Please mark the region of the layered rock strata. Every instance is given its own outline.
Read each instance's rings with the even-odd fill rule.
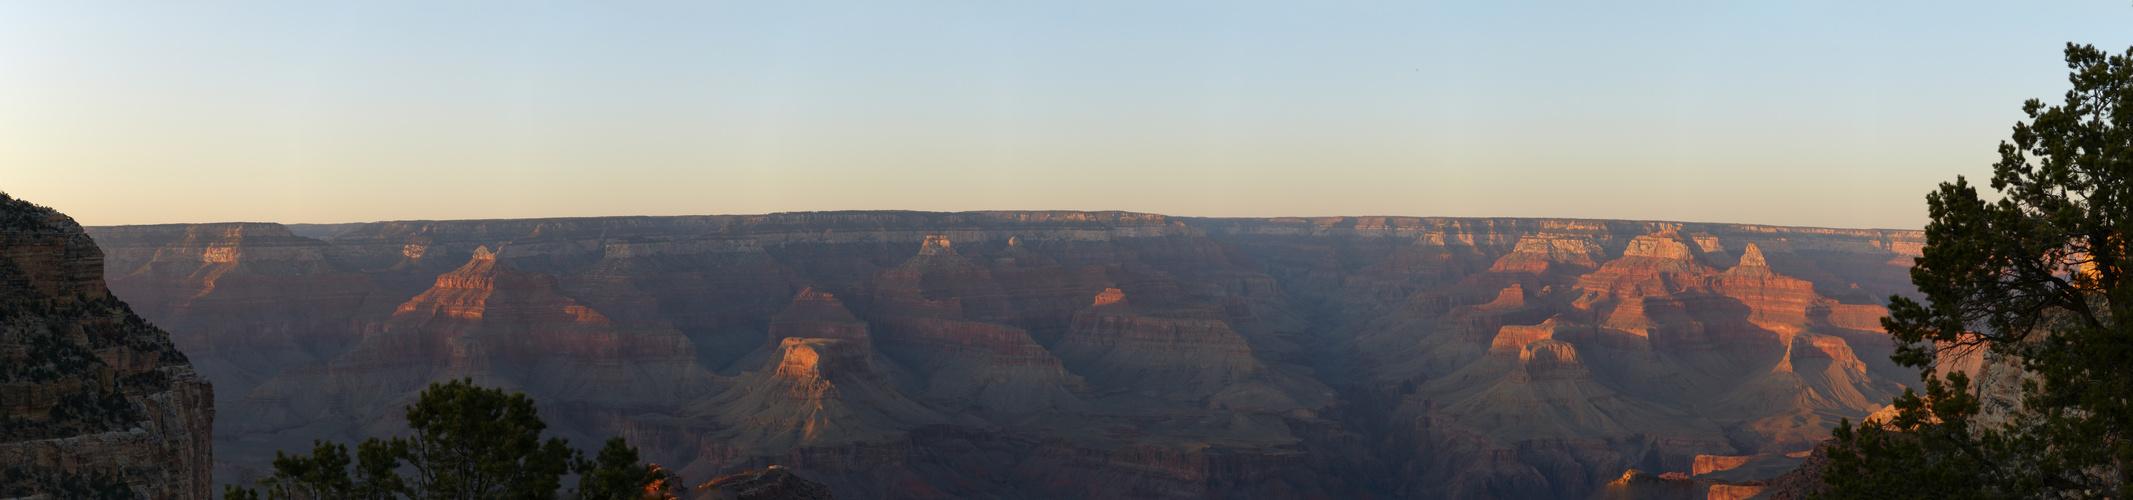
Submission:
[[[724,431],[711,439],[729,447],[764,453],[782,453],[801,446],[825,447],[870,441],[883,442],[901,440],[903,432],[923,426],[956,422],[954,418],[904,397],[873,369],[864,343],[840,339],[788,337],[782,340],[776,361],[762,370],[745,375],[729,390],[695,405],[688,413],[722,424]]]
[[[169,335],[136,315],[105,287],[104,254],[71,218],[57,212],[0,194],[0,497],[143,497],[153,499],[206,499],[212,493],[210,429],[215,416],[212,385],[196,373],[186,356],[173,346]]]
[[[1288,498],[1292,497],[1587,498],[1632,469],[1691,475],[1699,457],[1802,452],[1838,417],[1862,418],[1916,375],[1889,365],[1878,297],[1909,293],[1906,270],[1923,239],[1917,232],[1571,219],[1330,218],[1186,219],[1118,212],[831,212],[730,216],[390,222],[303,229],[323,241],[278,233],[273,225],[213,225],[95,230],[128,235],[130,291],[173,306],[149,318],[199,325],[200,343],[256,388],[224,398],[252,407],[221,436],[235,447],[225,479],[237,480],[289,441],[376,433],[394,423],[322,410],[343,399],[383,407],[424,380],[466,375],[528,391],[571,436],[628,435],[650,459],[702,478],[782,465],[858,498]],[[261,300],[279,286],[304,309]]]
[[[256,460],[310,439],[356,440],[364,436],[390,435],[406,427],[401,409],[430,384],[468,377],[478,384],[525,392],[563,418],[560,433],[585,439],[596,434],[569,425],[574,409],[595,408],[607,411],[657,411],[681,408],[716,388],[713,376],[696,363],[695,350],[685,336],[660,322],[636,323],[615,321],[563,294],[556,277],[516,269],[485,248],[477,248],[464,266],[436,278],[432,288],[400,305],[387,320],[367,326],[361,341],[341,355],[321,365],[286,369],[230,406],[252,418],[231,425],[240,436],[227,453],[229,460]]]

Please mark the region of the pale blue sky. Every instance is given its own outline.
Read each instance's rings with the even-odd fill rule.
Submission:
[[[2025,98],[2055,100],[2066,88],[2060,52],[2069,40],[2121,52],[2133,43],[2133,5],[2126,2],[1704,2],[854,2],[600,2],[272,2],[183,5],[177,2],[0,2],[0,189],[98,224],[231,221],[305,222],[838,210],[1116,209],[1193,216],[1362,215],[1582,217],[1911,228],[1924,224],[1923,193],[1958,174],[1983,177]]]

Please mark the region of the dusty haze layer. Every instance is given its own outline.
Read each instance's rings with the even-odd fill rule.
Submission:
[[[1748,475],[1818,442],[1839,417],[1863,418],[1916,376],[1889,363],[1880,298],[1910,292],[1907,271],[1923,235],[1905,231],[1567,219],[1355,218],[1196,219],[1123,212],[827,212],[772,215],[384,222],[348,225],[206,224],[90,228],[108,255],[111,288],[164,328],[219,390],[218,481],[257,477],[275,449],[307,449],[310,438],[352,439],[402,430],[398,409],[427,382],[460,376],[529,393],[558,432],[580,443],[619,433],[645,449],[646,456],[698,481],[778,463],[854,498],[1286,498],[1309,495],[1420,498],[1587,498],[1629,471]]]

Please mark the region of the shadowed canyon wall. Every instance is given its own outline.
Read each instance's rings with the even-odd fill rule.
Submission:
[[[0,194],[0,497],[208,499],[212,488],[210,428],[214,419],[213,392],[164,333],[137,316],[105,287],[104,255],[75,222],[65,215]]]
[[[217,481],[261,476],[275,449],[307,449],[310,438],[352,439],[402,430],[398,409],[428,382],[463,376],[529,393],[559,433],[583,444],[621,433],[657,461],[696,481],[779,464],[851,498],[1588,498],[1629,470],[1691,473],[1731,458],[1805,452],[1840,418],[1865,417],[1916,376],[1885,361],[1891,344],[1877,324],[1886,295],[1910,293],[1907,270],[1923,239],[1919,232],[1570,219],[1337,218],[1193,219],[1120,212],[837,212],[730,216],[388,222],[291,228],[274,224],[207,224],[90,228],[106,252],[112,290],[162,327],[218,386]]]

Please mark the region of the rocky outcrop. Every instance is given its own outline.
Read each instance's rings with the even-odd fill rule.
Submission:
[[[57,212],[0,194],[0,497],[44,496],[59,498],[143,496],[152,499],[206,499],[212,493],[210,430],[215,416],[212,385],[197,375],[185,355],[173,346],[169,335],[137,316],[105,287],[104,254],[72,219]]]
[[[1828,467],[1827,449],[1834,441],[1827,441],[1815,447],[1804,459],[1802,464],[1770,481],[1768,487],[1759,493],[1764,500],[1803,500],[1817,497],[1828,493],[1828,488],[1823,482],[1821,475]]]
[[[1691,478],[1677,472],[1657,474],[1631,469],[1620,478],[1603,486],[1592,498],[1596,500],[1664,500],[1668,499],[1691,500],[1741,500],[1752,498],[1770,488],[1764,481],[1750,481],[1740,482],[1701,477]]]
[[[700,486],[688,497],[692,500],[832,500],[834,496],[828,487],[802,478],[785,468],[774,465],[766,468],[748,471],[719,478]]]
[[[710,440],[750,455],[778,455],[799,448],[827,448],[862,442],[894,442],[904,439],[906,431],[924,426],[958,422],[955,418],[911,400],[901,394],[870,366],[865,343],[841,339],[788,337],[782,340],[776,361],[759,371],[746,374],[728,391],[695,405],[688,413],[719,424],[725,429]]]
[[[1812,451],[1803,451],[1786,454],[1767,454],[1740,456],[1701,455],[1696,457],[1691,474],[1695,477],[1740,481],[1759,480],[1773,480],[1795,469],[1805,462]]]
[[[1923,239],[1917,232],[1571,219],[1345,218],[1191,219],[1119,212],[831,212],[730,216],[386,222],[285,231],[272,224],[97,228],[122,243],[128,264],[110,273],[116,288],[169,306],[147,316],[197,334],[196,346],[248,391],[223,398],[247,409],[226,425],[226,479],[243,479],[278,448],[299,449],[312,437],[355,438],[398,425],[387,416],[324,409],[345,400],[382,408],[426,379],[467,376],[529,392],[565,436],[628,435],[650,459],[703,478],[780,465],[855,497],[1244,498],[1331,497],[1584,498],[1633,469],[1688,476],[1699,458],[1801,452],[1839,418],[1862,418],[1916,374],[1889,365],[1878,297],[1909,293],[1907,270]]]

